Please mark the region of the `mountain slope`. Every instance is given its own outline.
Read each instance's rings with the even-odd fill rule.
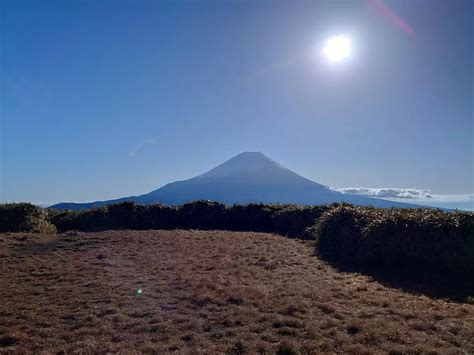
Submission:
[[[62,210],[67,209],[78,210],[131,200],[141,204],[159,203],[174,205],[201,199],[213,200],[228,204],[244,204],[253,202],[309,204],[313,205],[344,201],[349,203],[361,205],[372,205],[378,207],[419,207],[414,205],[356,195],[344,194],[332,190],[325,186],[312,181],[301,176],[275,162],[259,152],[244,152],[234,157],[203,174],[187,180],[174,182],[143,195],[125,197],[119,199],[86,203],[61,203],[50,207]]]

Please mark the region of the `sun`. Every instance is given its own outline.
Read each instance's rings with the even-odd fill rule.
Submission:
[[[350,39],[343,35],[339,35],[328,38],[325,44],[323,49],[323,53],[328,60],[334,62],[339,62],[344,60],[350,57],[351,50]]]

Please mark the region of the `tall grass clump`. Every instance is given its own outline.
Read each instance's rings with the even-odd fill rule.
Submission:
[[[49,214],[47,210],[29,203],[12,203],[10,204],[0,204],[0,232],[20,232],[43,233],[55,233],[56,229],[54,225],[49,222]]]
[[[374,266],[402,271],[427,273],[432,271],[474,275],[474,217],[473,213],[448,212],[432,209],[382,209],[342,205],[326,211],[319,220],[307,233],[315,238],[317,251],[324,256],[348,264]]]

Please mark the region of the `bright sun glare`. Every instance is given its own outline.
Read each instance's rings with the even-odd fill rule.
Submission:
[[[350,39],[343,35],[339,35],[330,38],[327,40],[324,46],[323,52],[327,59],[334,62],[342,61],[350,56]]]

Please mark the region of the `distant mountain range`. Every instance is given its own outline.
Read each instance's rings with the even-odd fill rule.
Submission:
[[[260,152],[243,152],[205,173],[187,180],[173,182],[143,195],[124,197],[118,199],[85,203],[60,203],[50,207],[60,210],[81,210],[126,201],[133,201],[140,204],[162,203],[168,205],[176,205],[192,201],[205,199],[230,204],[245,204],[253,202],[276,203],[292,203],[304,205],[317,205],[338,202],[345,202],[358,205],[371,205],[377,207],[421,207],[416,205],[380,199],[357,195],[345,194],[332,190],[328,187],[317,183],[303,177],[270,159]]]

